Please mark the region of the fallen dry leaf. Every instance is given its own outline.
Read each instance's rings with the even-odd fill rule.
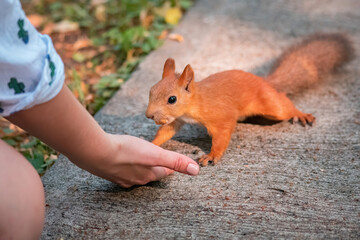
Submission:
[[[183,42],[184,40],[183,36],[179,34],[174,33],[170,33],[172,34],[169,34],[168,38],[171,40],[177,41],[179,42]]]
[[[148,15],[147,11],[146,10],[142,10],[140,14],[140,18],[141,24],[144,28],[148,28],[152,23],[154,19],[154,16],[152,15]]]
[[[91,4],[90,2],[91,6],[97,6],[97,5],[106,3],[108,0],[91,0]]]
[[[109,57],[108,59],[104,60],[101,64],[96,66],[95,68],[95,72],[100,76],[105,76],[110,74],[116,71],[116,68],[114,62],[115,61],[114,57]]]
[[[92,43],[90,39],[86,38],[80,38],[82,39],[78,39],[73,45],[72,43],[72,50],[75,51],[79,50],[80,49],[92,46]]]
[[[92,94],[88,94],[85,98],[86,101],[88,102],[92,102],[94,99],[94,95]]]
[[[88,94],[88,87],[84,81],[81,81],[80,85],[81,89],[85,96]]]
[[[98,47],[98,52],[101,53],[106,51],[107,49],[107,47],[103,45]]]
[[[158,37],[159,40],[161,40],[165,39],[168,35],[168,30],[163,30],[159,36]]]
[[[107,21],[106,20],[106,15],[107,17],[106,11],[106,7],[103,5],[98,5],[97,7],[96,5],[95,13],[95,17],[98,21],[103,22]]]
[[[173,24],[173,25],[178,24],[182,16],[182,13],[179,7],[172,7],[174,8],[170,8],[166,11],[165,18],[166,23]]]
[[[53,29],[54,32],[64,33],[71,32],[75,31],[79,29],[79,24],[76,22],[72,22],[68,20],[64,20],[56,24],[55,25]]]
[[[86,59],[91,59],[95,56],[96,56],[98,52],[96,50],[92,49],[85,51],[83,51],[83,55],[84,55]]]
[[[131,49],[127,52],[127,56],[126,60],[130,62],[134,60],[134,56],[133,56],[135,52],[135,49]]]

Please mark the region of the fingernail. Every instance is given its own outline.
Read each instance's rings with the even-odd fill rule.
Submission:
[[[187,173],[191,175],[197,175],[199,171],[199,166],[191,163],[189,165],[188,163],[187,169]]]

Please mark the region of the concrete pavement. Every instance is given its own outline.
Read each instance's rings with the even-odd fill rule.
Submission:
[[[238,124],[229,147],[220,164],[203,168],[197,177],[175,174],[162,181],[130,189],[124,189],[79,169],[62,156],[43,178],[46,192],[47,214],[42,239],[183,239],[291,238],[308,239],[351,239],[360,238],[360,59],[358,56],[351,64],[320,86],[292,98],[299,109],[313,114],[318,119],[314,126],[305,128],[285,122],[269,126],[244,123]],[[177,70],[181,71],[188,62],[192,65],[197,80],[219,71],[236,68],[264,75],[274,60],[285,48],[304,35],[318,31],[330,32],[341,31],[349,33],[358,52],[360,45],[360,2],[356,0],[337,0],[326,1],[306,0],[300,1],[232,0],[216,1],[198,0],[173,32],[183,34],[185,41],[181,43],[168,41],[159,49],[149,55],[124,86],[97,115],[96,119],[106,131],[119,134],[129,134],[151,140],[158,127],[144,116],[150,87],[160,79],[165,58],[171,57],[176,60]],[[164,148],[179,152],[196,159],[204,152],[210,152],[211,139],[203,128],[196,126],[185,126],[176,137],[165,144]]]

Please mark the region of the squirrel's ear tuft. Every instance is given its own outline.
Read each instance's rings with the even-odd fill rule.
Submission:
[[[178,81],[179,81],[179,85],[184,87],[187,91],[191,92],[193,84],[194,76],[194,72],[189,63],[185,68]]]
[[[170,58],[168,58],[165,63],[164,66],[162,78],[164,79],[166,77],[173,75],[175,75],[175,63],[174,59]]]

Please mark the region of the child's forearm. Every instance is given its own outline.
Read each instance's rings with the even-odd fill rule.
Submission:
[[[35,107],[12,114],[7,119],[40,139],[55,149],[68,157],[78,165],[84,168],[84,159],[88,165],[92,161],[97,161],[105,157],[106,149],[110,147],[105,133],[97,123],[75,98],[65,84],[58,95],[50,101],[36,106]]]

